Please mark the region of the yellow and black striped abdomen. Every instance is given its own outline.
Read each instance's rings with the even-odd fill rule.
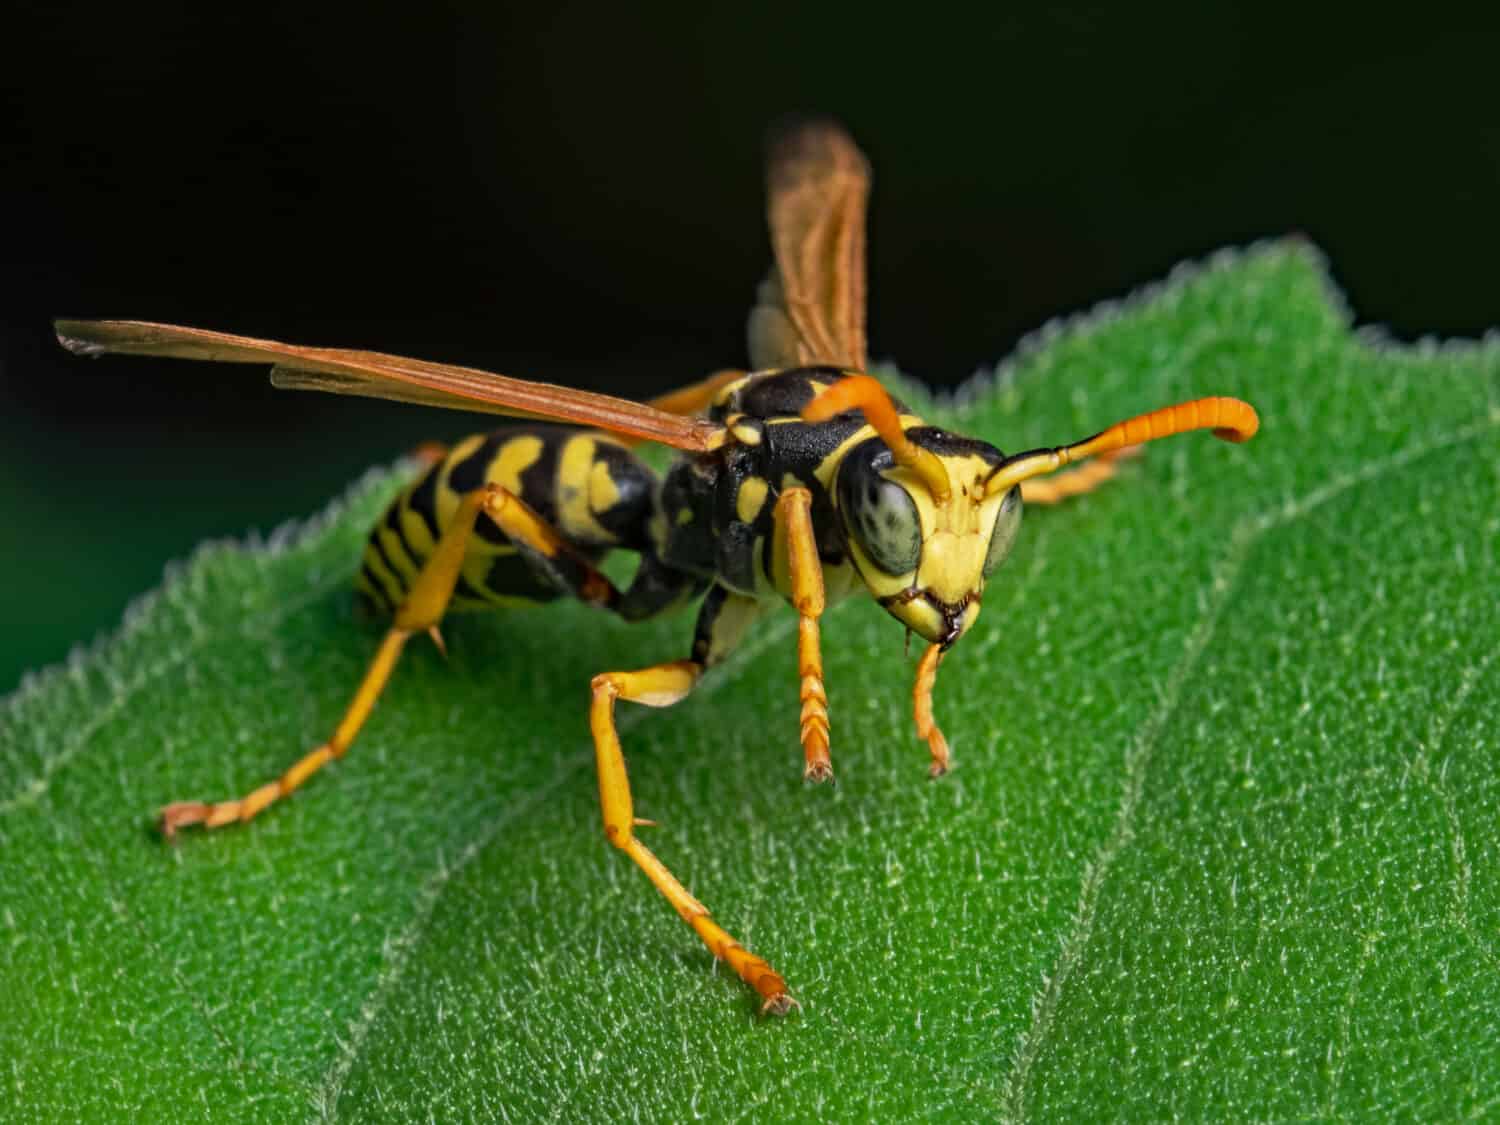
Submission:
[[[489,484],[499,485],[521,499],[582,553],[594,560],[613,547],[641,550],[648,542],[648,525],[653,508],[657,479],[622,443],[602,432],[541,423],[519,423],[462,440],[395,499],[371,533],[356,582],[359,592],[376,608],[389,614],[399,605],[458,508],[462,495]],[[481,516],[469,541],[451,609],[477,609],[538,604],[570,592],[520,550],[488,519]]]

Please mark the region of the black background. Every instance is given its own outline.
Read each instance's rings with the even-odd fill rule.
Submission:
[[[635,395],[657,392],[743,360],[743,316],[766,263],[760,149],[767,126],[786,112],[825,112],[846,122],[876,167],[871,224],[871,351],[936,384],[951,385],[1003,357],[1025,331],[1164,274],[1176,261],[1268,235],[1301,232],[1324,249],[1359,318],[1400,335],[1475,335],[1500,320],[1500,132],[1492,16],[1484,26],[1429,6],[1386,21],[1369,9],[1193,4],[1115,9],[906,6],[882,16],[869,7],[606,8],[572,4],[218,5],[56,3],[4,18],[1,81],[4,172],[0,176],[0,617],[0,690],[116,621],[125,602],[200,539],[270,526],[316,509],[368,464],[477,425],[465,416],[271,391],[253,370],[125,359],[86,364],[55,349],[46,324],[55,315],[159,319],[311,343],[375,348]]]

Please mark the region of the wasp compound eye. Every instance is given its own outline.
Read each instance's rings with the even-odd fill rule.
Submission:
[[[1012,487],[1006,495],[996,516],[983,568],[983,577],[988,578],[1008,557],[1018,536],[1022,511],[1021,489],[1018,485]]]
[[[888,449],[878,439],[852,451],[838,474],[838,500],[847,528],[870,561],[886,574],[897,576],[908,574],[916,569],[921,553],[921,527],[916,505],[907,490],[884,476],[881,470],[893,467],[894,461]]]

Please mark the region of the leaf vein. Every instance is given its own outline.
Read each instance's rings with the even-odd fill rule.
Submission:
[[[1423,742],[1412,769],[1441,803],[1449,835],[1449,851],[1454,871],[1450,920],[1455,927],[1470,940],[1492,969],[1500,969],[1500,959],[1488,939],[1474,927],[1468,913],[1472,868],[1467,857],[1467,847],[1453,787],[1448,781],[1445,768],[1432,769],[1432,760],[1444,749],[1454,719],[1500,654],[1499,648],[1488,651],[1481,660],[1465,669],[1458,686],[1433,720],[1428,737]]]

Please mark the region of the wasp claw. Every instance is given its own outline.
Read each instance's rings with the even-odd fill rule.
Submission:
[[[760,1012],[761,1016],[785,1016],[791,1009],[795,1008],[800,1012],[802,1008],[800,1003],[788,993],[782,992],[769,998],[761,1005]]]
[[[202,822],[208,816],[209,806],[200,802],[177,802],[163,807],[158,814],[158,827],[164,839],[174,842],[178,828]]]

